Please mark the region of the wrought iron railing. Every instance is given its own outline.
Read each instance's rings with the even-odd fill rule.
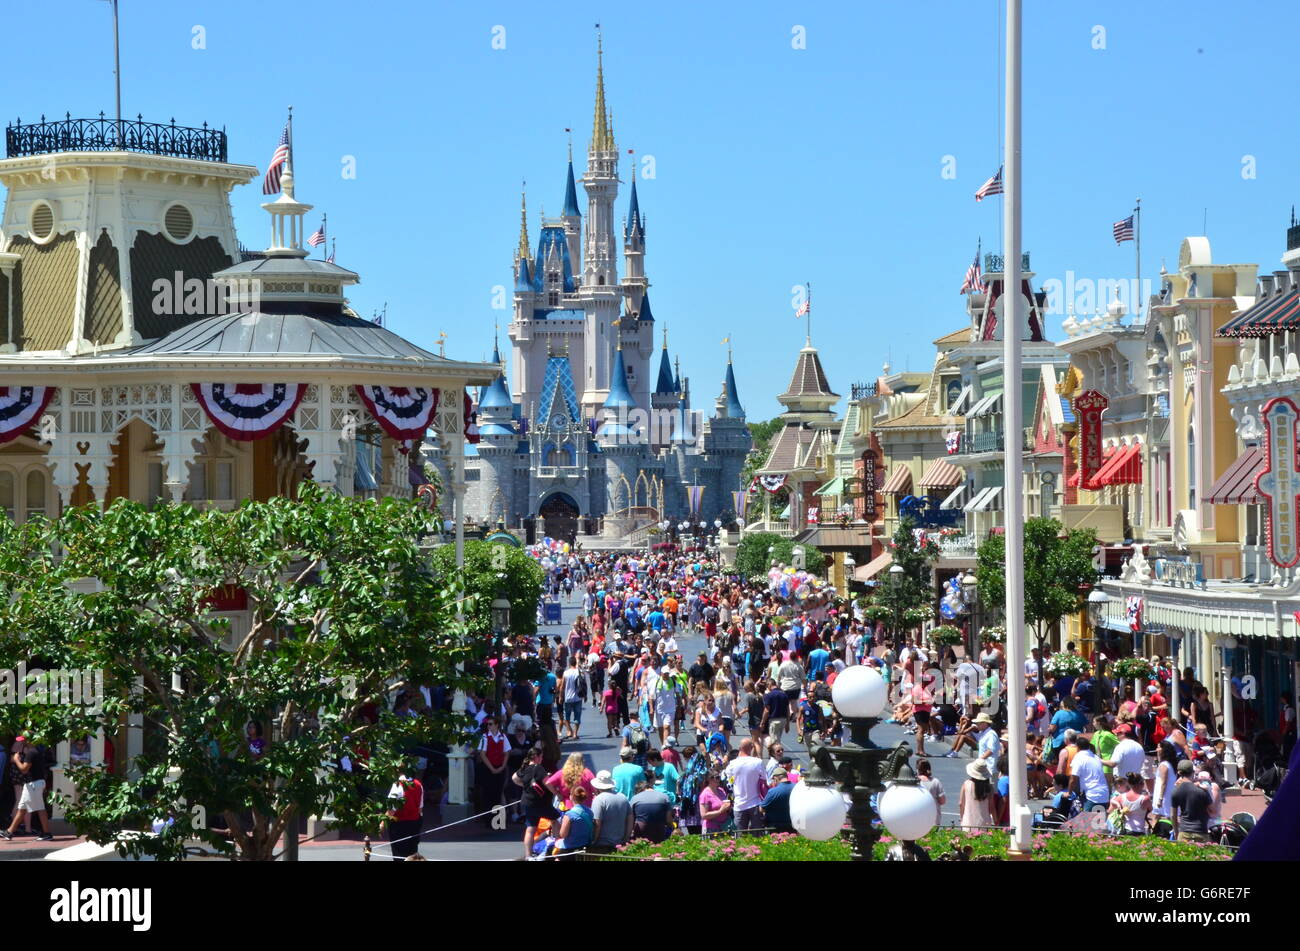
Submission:
[[[871,383],[855,383],[851,384],[851,401],[858,401],[863,399],[872,398],[876,396],[878,392],[878,385],[875,381]]]
[[[1000,273],[1004,273],[1004,258],[1003,254],[985,253],[984,272]],[[1030,271],[1030,257],[1029,252],[1023,252],[1021,267],[1022,271]]]
[[[10,158],[64,152],[128,151],[225,163],[228,155],[227,135],[224,129],[209,128],[205,122],[201,128],[177,126],[173,118],[169,124],[145,122],[141,115],[135,120],[106,118],[101,111],[98,118],[73,119],[69,112],[63,120],[48,120],[42,115],[38,123],[23,124],[20,118],[6,127],[6,156]]]

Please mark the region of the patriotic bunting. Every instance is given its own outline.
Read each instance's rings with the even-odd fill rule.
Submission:
[[[1128,596],[1126,599],[1126,614],[1130,629],[1135,632],[1142,630],[1143,598],[1139,596]]]
[[[422,439],[430,424],[439,402],[439,392],[437,388],[415,387],[393,387],[378,385],[357,385],[355,389],[364,404],[386,434],[395,440],[404,441]]]
[[[256,440],[274,431],[294,413],[306,391],[306,384],[257,384],[193,383],[191,387],[204,411],[215,426],[229,438],[240,441]]]
[[[773,494],[780,490],[786,483],[786,475],[760,475],[758,478],[759,484],[768,492]]]
[[[814,525],[819,523],[819,507],[815,506],[811,506],[807,509],[806,516],[806,520],[807,524]]]
[[[9,442],[20,436],[35,424],[48,405],[54,394],[56,388],[44,386],[0,386],[0,444]]]

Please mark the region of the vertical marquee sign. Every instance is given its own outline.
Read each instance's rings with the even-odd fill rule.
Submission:
[[[1265,500],[1267,553],[1271,562],[1279,567],[1290,567],[1300,563],[1300,472],[1297,468],[1296,449],[1296,425],[1300,412],[1291,398],[1279,397],[1269,401],[1263,408],[1266,468],[1256,478],[1256,490]]]
[[[862,470],[860,488],[862,513],[867,521],[875,521],[876,517],[877,471],[877,463],[874,450],[868,449],[861,456]]]
[[[1078,420],[1079,470],[1079,487],[1087,489],[1091,488],[1092,481],[1100,470],[1103,462],[1102,447],[1101,418],[1109,402],[1106,396],[1096,391],[1090,390],[1077,395],[1073,402],[1074,412]]]

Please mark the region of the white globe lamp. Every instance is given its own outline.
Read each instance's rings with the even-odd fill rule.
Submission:
[[[887,688],[883,679],[873,668],[863,665],[856,665],[846,668],[837,676],[832,687],[832,703],[845,719],[865,719],[878,717],[884,711],[887,700]]]
[[[832,787],[802,781],[797,783],[791,793],[789,804],[791,824],[798,833],[811,840],[824,841],[835,837],[843,827],[848,808],[840,791]]]
[[[917,841],[933,830],[936,820],[936,806],[934,798],[918,785],[910,767],[904,766],[900,771],[899,778],[888,787],[878,799],[877,810],[883,824],[890,834],[901,841]]]

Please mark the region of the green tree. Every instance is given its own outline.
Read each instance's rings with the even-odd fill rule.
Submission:
[[[511,638],[520,638],[534,635],[537,631],[536,618],[537,605],[542,593],[544,573],[537,561],[522,550],[509,545],[478,540],[466,540],[464,544],[464,568],[459,574],[467,599],[464,613],[468,630],[478,635],[492,634],[490,605],[500,591],[511,603]],[[445,545],[433,550],[432,563],[438,576],[449,580],[457,577],[454,546]]]
[[[902,518],[888,546],[892,560],[891,569],[883,572],[872,600],[872,605],[889,610],[894,628],[899,628],[898,619],[903,619],[902,628],[913,626],[906,622],[906,613],[922,611],[931,606],[936,598],[933,580],[933,564],[939,554],[937,544],[928,538],[922,543],[918,540],[913,519]],[[902,568],[901,573],[892,571],[893,565]]]
[[[773,561],[787,565],[792,565],[795,542],[774,533],[757,532],[745,535],[738,546],[735,564],[735,571],[744,577],[766,574]],[[814,546],[803,544],[805,567],[811,574],[823,574],[827,560],[825,554]]]
[[[1084,605],[1088,590],[1097,580],[1092,551],[1098,540],[1092,529],[1073,529],[1066,531],[1058,521],[1048,518],[1030,518],[1024,524],[1024,570],[1025,622],[1033,627],[1041,661],[1048,633],[1067,615],[1077,612]],[[1004,535],[989,535],[978,549],[976,575],[981,605],[987,605],[986,610],[996,610],[1005,603],[1006,548]]]
[[[148,830],[157,820],[174,821],[158,835],[127,838],[119,850],[165,858],[183,857],[187,840],[200,840],[217,853],[246,860],[270,860],[287,825],[305,814],[333,814],[343,826],[376,832],[387,805],[377,796],[409,761],[412,746],[464,741],[473,723],[447,710],[407,719],[387,712],[391,693],[421,685],[480,690],[484,683],[463,670],[481,651],[481,644],[456,617],[464,589],[459,578],[436,578],[419,540],[435,531],[434,516],[413,501],[348,499],[307,484],[298,498],[246,503],[233,512],[116,501],[107,510],[72,508],[56,522],[0,523],[0,666],[38,659],[46,669],[102,671],[103,694],[92,703],[0,707],[4,728],[29,730],[49,743],[98,731],[116,734],[123,717],[144,747],[121,776],[90,767],[73,768],[71,777],[81,788],[79,804],[66,810],[78,833],[106,843],[123,830]],[[246,596],[251,620],[237,631],[217,613],[214,597]],[[354,755],[359,742],[369,749],[367,777],[332,768],[339,756]],[[251,754],[245,729],[252,721],[267,727],[263,754]],[[358,716],[368,703],[383,711],[374,725]],[[220,815],[230,832],[210,828]]]

